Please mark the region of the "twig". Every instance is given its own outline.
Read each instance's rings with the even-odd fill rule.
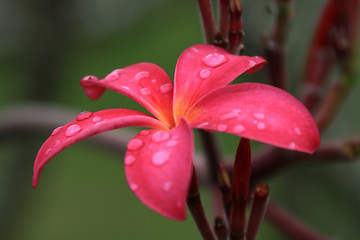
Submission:
[[[188,207],[198,228],[198,229],[202,236],[204,240],[215,240],[215,237],[207,220],[200,197],[200,195],[198,187],[198,182],[195,169],[193,169],[193,173],[190,185],[187,201]]]
[[[214,42],[215,30],[215,26],[213,12],[210,0],[198,0],[198,3],[200,10],[202,21],[203,29],[206,41],[209,44],[213,44]]]
[[[301,222],[291,214],[272,202],[270,202],[267,209],[266,214],[266,219],[274,225],[291,239],[298,240],[330,240],[333,238],[326,237],[312,229],[308,226]]]

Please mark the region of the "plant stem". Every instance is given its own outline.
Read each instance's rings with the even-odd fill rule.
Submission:
[[[225,221],[221,217],[217,216],[215,219],[215,221],[214,230],[218,240],[227,240],[227,231]]]
[[[241,0],[230,0],[230,18],[229,37],[228,35],[229,41],[229,45],[228,49],[232,54],[239,55],[240,53],[241,48],[244,34],[243,35],[242,26],[242,13]]]
[[[229,0],[219,0],[219,20],[220,32],[223,37],[224,41],[228,41],[228,37],[230,21],[230,11],[229,4],[230,4]]]
[[[207,220],[203,206],[201,201],[200,196],[198,185],[198,182],[195,169],[193,169],[193,173],[190,185],[187,201],[188,206],[191,213],[200,233],[204,240],[214,240],[216,239]]]
[[[271,202],[270,202],[267,209],[266,214],[266,218],[274,225],[278,228],[284,233],[291,239],[296,240],[330,240],[331,238],[323,236],[308,226],[301,222],[288,212],[287,212],[279,206]]]
[[[246,214],[246,208],[248,196],[250,179],[251,153],[250,145],[250,141],[244,137],[240,141],[236,154],[234,165],[234,169],[232,185],[232,191],[233,199],[231,215],[230,222],[230,240],[245,240]]]
[[[209,44],[213,44],[214,42],[215,30],[215,26],[213,13],[212,6],[210,0],[198,0],[198,3],[201,15],[203,28],[204,33],[206,41]]]
[[[258,184],[255,189],[251,206],[250,214],[247,227],[246,230],[246,234],[247,240],[255,240],[266,211],[267,206],[269,202],[270,197],[269,196],[269,189],[267,185],[263,184]]]

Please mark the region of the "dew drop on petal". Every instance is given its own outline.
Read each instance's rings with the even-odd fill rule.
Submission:
[[[170,155],[170,152],[164,151],[158,151],[160,152],[156,152],[152,157],[152,163],[156,166],[161,166],[165,164],[169,159]]]
[[[131,89],[130,88],[126,86],[120,86],[120,88],[127,91]]]
[[[261,122],[257,124],[257,129],[260,130],[264,130],[266,128],[266,124]]]
[[[233,129],[234,132],[237,133],[241,133],[245,131],[245,127],[243,125],[239,124],[237,125],[235,125],[235,127]]]
[[[60,140],[56,140],[54,143],[54,147],[58,147],[61,143],[61,141]]]
[[[211,71],[207,69],[202,69],[201,71],[200,69],[199,75],[201,79],[206,79],[211,75]]]
[[[49,153],[53,151],[53,150],[54,149],[50,148],[46,150],[48,151],[45,152],[45,155],[51,154]]]
[[[150,132],[150,131],[146,129],[147,130],[142,130],[139,134],[143,136],[145,136],[151,133]]]
[[[224,114],[221,116],[220,115],[220,120],[227,120],[232,119],[238,116],[233,110],[232,112]]]
[[[169,192],[171,188],[172,184],[172,182],[170,181],[166,182],[163,184],[163,189],[165,192]]]
[[[135,76],[134,78],[137,82],[138,81],[142,79],[150,76],[150,73],[146,71],[140,71],[142,72],[138,72]]]
[[[151,83],[156,83],[157,81],[157,79],[153,79],[152,78]]]
[[[297,146],[296,145],[294,142],[291,142],[289,145],[289,149],[293,149],[292,150],[296,149]]]
[[[131,151],[134,151],[140,149],[144,144],[144,143],[141,139],[135,138],[130,141],[129,142],[127,146],[127,149]]]
[[[70,126],[69,126],[66,131],[65,134],[67,137],[71,137],[74,136],[81,131],[81,127],[79,125],[75,124],[74,124]]]
[[[191,47],[191,50],[194,52],[199,52],[199,50],[195,47]]]
[[[297,135],[300,136],[302,135],[302,131],[297,127],[295,127],[294,130]]]
[[[165,94],[171,92],[173,87],[172,88],[172,84],[168,83],[170,84],[165,84],[161,86],[160,87],[160,93]]]
[[[254,118],[259,119],[260,119],[260,120],[265,118],[265,115],[261,113],[255,113],[253,114]]]
[[[201,61],[206,65],[210,67],[217,67],[223,64],[228,60],[224,55],[216,53],[212,53],[204,57]]]
[[[254,67],[256,64],[256,62],[252,60],[249,60],[249,67]]]
[[[179,142],[175,140],[171,140],[167,142],[166,145],[168,147],[172,147],[177,145],[178,143]]]
[[[158,131],[154,133],[151,137],[152,141],[154,141],[156,143],[162,142],[168,140],[170,137],[170,133],[167,131]]]
[[[229,127],[225,124],[219,124],[217,128],[218,131],[226,131],[228,128]]]
[[[141,95],[146,96],[146,95],[150,95],[151,94],[151,90],[147,88],[143,88],[139,90]]]
[[[138,184],[134,183],[130,183],[129,185],[131,190],[134,191],[136,191],[138,188],[139,187]]]
[[[77,121],[81,121],[87,119],[93,115],[93,113],[89,111],[84,111],[82,112],[78,115],[76,119]]]
[[[63,127],[61,126],[56,128],[55,128],[51,134],[51,136],[55,136]]]
[[[93,117],[92,121],[93,123],[97,123],[103,120],[102,119],[102,118],[98,116],[94,116],[96,117]]]
[[[205,123],[202,123],[196,126],[196,128],[202,128],[207,126],[210,124],[207,122],[203,122]]]
[[[131,155],[126,155],[125,159],[124,160],[125,165],[129,166],[135,163],[136,159],[135,156]]]

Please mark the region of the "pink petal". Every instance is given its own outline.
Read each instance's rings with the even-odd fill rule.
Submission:
[[[39,151],[35,160],[33,179],[33,186],[36,187],[40,173],[41,173],[42,169],[47,162],[61,151],[71,145],[81,140],[94,135],[110,130],[123,127],[135,126],[139,126],[163,129],[167,129],[164,125],[156,119],[145,114],[137,111],[125,109],[110,109],[93,113],[91,112],[84,112],[79,114],[76,120],[69,123],[64,126],[56,128],[48,139],[44,142]]]
[[[174,126],[173,119],[172,108],[173,86],[171,81],[165,71],[155,64],[149,63],[139,63],[120,69],[116,69],[103,79],[99,80],[97,77],[89,76],[84,77],[80,82],[86,93],[90,98],[94,100],[100,97],[104,91],[105,88],[115,91],[128,97],[134,100],[143,106],[156,117],[161,121],[168,124],[170,126]]]
[[[174,91],[174,116],[184,116],[189,108],[190,107],[203,96],[214,90],[225,86],[231,82],[237,77],[244,72],[251,73],[261,68],[266,62],[262,57],[235,56],[220,48],[209,45],[202,44],[200,45],[196,45],[185,50],[180,56],[175,70]]]
[[[187,217],[185,209],[187,194],[192,172],[193,147],[193,137],[191,129],[186,120],[181,119],[178,126],[168,131],[154,130],[145,130],[141,132],[130,141],[128,145],[128,150],[125,157],[125,172],[130,188],[143,203],[153,210],[166,217],[176,220],[183,220]]]
[[[215,130],[229,133],[270,144],[284,148],[312,153],[320,145],[320,139],[318,129],[311,115],[302,103],[288,93],[280,89],[268,85],[255,83],[243,83],[241,84],[231,85],[217,90],[203,98],[189,110],[186,119],[190,122],[192,127],[213,131]]]

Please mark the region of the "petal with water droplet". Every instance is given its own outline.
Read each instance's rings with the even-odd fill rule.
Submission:
[[[190,109],[185,117],[191,124],[195,128],[200,128],[211,131],[222,131],[284,148],[311,153],[319,146],[320,142],[319,133],[316,124],[311,115],[302,103],[288,93],[280,89],[268,85],[255,83],[242,83],[229,86],[216,90],[203,98]],[[228,118],[222,117],[238,107],[241,103],[241,112],[236,117]],[[224,123],[228,128],[223,127],[219,129]],[[301,135],[298,133],[301,128]],[[262,120],[254,120],[254,118]]]
[[[212,91],[225,86],[231,82],[242,73],[246,72],[248,73],[256,71],[264,65],[266,61],[262,57],[235,56],[220,48],[204,44],[200,44],[185,50],[180,56],[176,66],[174,84],[174,115],[179,117],[184,115],[188,109],[192,105],[202,97]]]
[[[89,78],[89,76],[82,79],[80,83],[86,93],[91,99],[95,100],[101,96],[105,89],[110,89],[126,96],[134,100],[143,106],[156,117],[169,125],[173,125],[172,102],[173,93],[171,80],[163,69],[156,65],[151,63],[139,63],[124,68],[120,70],[115,70],[103,79],[99,80],[95,77]],[[151,81],[155,79],[158,81]]]
[[[160,129],[166,129],[166,126],[156,119],[146,114],[137,111],[125,109],[110,109],[93,113],[91,117],[80,121],[76,120],[71,122],[56,130],[56,134],[52,134],[43,144],[40,149],[35,160],[33,179],[33,186],[36,187],[40,173],[47,162],[61,151],[71,145],[83,139],[113,129],[132,126],[138,126],[155,128]],[[134,149],[138,149],[142,147],[141,141],[130,142],[129,148]],[[101,119],[101,121],[92,121],[96,118]]]
[[[129,162],[128,156],[136,157],[136,161],[131,161],[131,164],[125,164],[125,171],[127,180],[129,184],[136,183],[137,187],[135,190],[131,188],[139,199],[150,208],[162,215],[169,218],[177,220],[184,220],[186,216],[185,210],[187,194],[192,172],[193,144],[193,137],[191,129],[186,120],[181,119],[178,126],[169,130],[168,138],[161,138],[162,141],[154,141],[154,135],[161,133],[159,136],[164,136],[163,131],[155,130],[149,130],[149,134],[139,134],[134,137],[140,140],[145,144],[136,151],[128,151],[125,158]]]

